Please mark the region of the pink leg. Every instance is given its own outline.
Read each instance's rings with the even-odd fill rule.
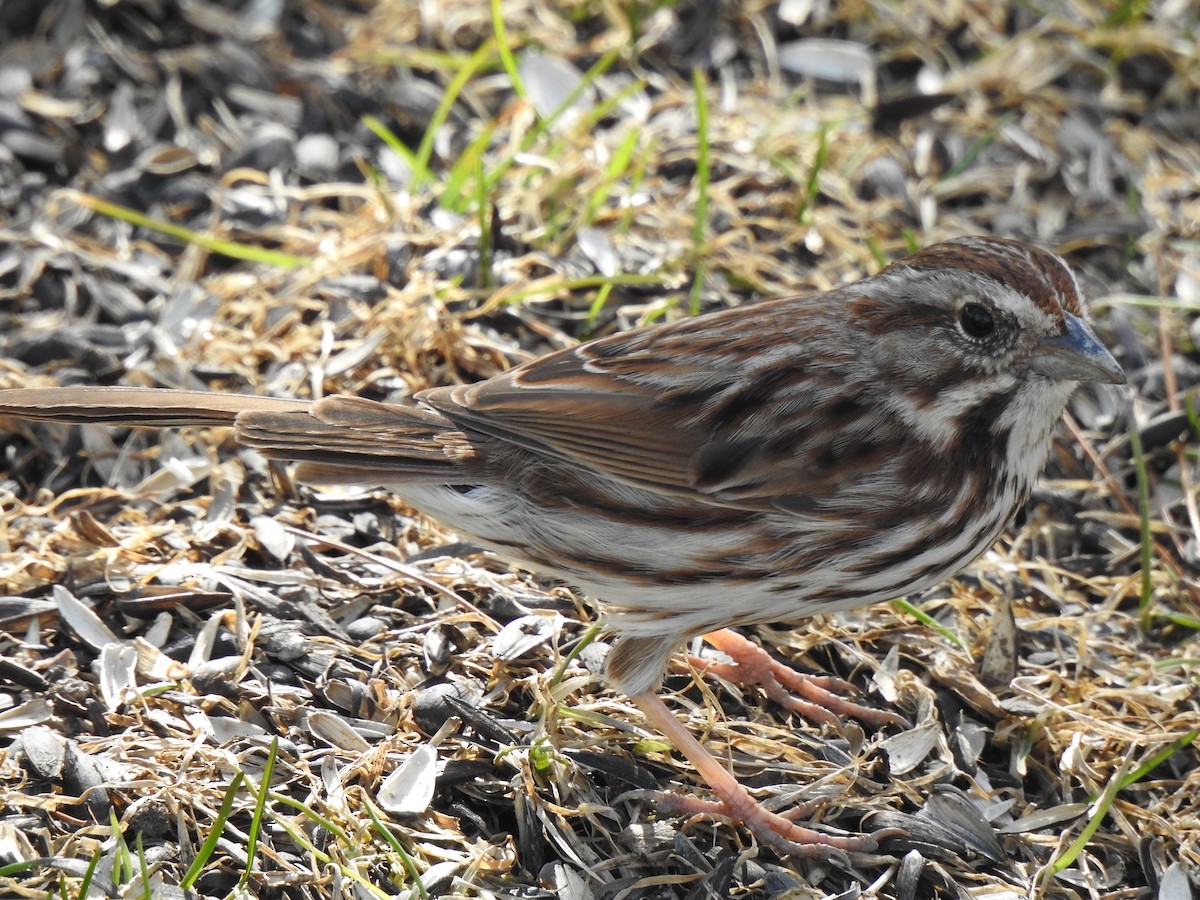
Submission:
[[[710,816],[719,816],[745,825],[759,840],[787,856],[823,859],[846,852],[870,852],[876,849],[879,839],[898,832],[887,830],[868,835],[832,835],[799,826],[786,817],[767,810],[683,727],[659,698],[653,692],[643,692],[630,697],[650,722],[675,748],[681,751],[720,800],[713,802],[680,799],[672,804],[679,808]]]
[[[717,663],[690,656],[690,661],[702,671],[710,672],[726,680],[741,684],[758,684],[770,698],[784,707],[817,724],[837,725],[839,718],[849,716],[875,727],[890,725],[905,727],[909,724],[896,714],[862,705],[849,700],[834,691],[848,692],[853,690],[852,686],[838,678],[805,675],[775,660],[762,648],[729,628],[704,635],[704,640],[733,659],[735,664]]]

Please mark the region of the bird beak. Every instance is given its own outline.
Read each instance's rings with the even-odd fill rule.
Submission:
[[[1064,333],[1043,339],[1032,357],[1031,367],[1034,372],[1049,378],[1066,381],[1093,381],[1120,384],[1126,383],[1126,377],[1121,367],[1084,321],[1071,313],[1064,311],[1066,327]]]

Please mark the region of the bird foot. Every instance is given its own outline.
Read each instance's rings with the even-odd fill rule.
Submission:
[[[804,803],[786,815],[772,812],[751,796],[745,787],[708,752],[672,714],[661,700],[652,692],[643,692],[630,697],[647,718],[674,747],[684,754],[717,797],[714,802],[672,794],[661,794],[658,808],[664,812],[723,819],[745,826],[761,842],[772,847],[782,854],[796,858],[829,859],[853,852],[871,852],[877,849],[880,839],[901,833],[890,828],[866,835],[832,834],[797,825],[793,820],[807,814],[811,807]]]
[[[807,814],[813,804],[802,804],[784,813],[771,812],[743,790],[740,796],[718,801],[713,801],[666,792],[654,792],[658,811],[667,815],[681,815],[734,822],[748,829],[760,843],[771,847],[781,855],[797,859],[827,860],[844,857],[848,853],[869,853],[877,851],[880,840],[901,833],[896,829],[885,829],[869,834],[834,834],[797,825],[794,820]]]
[[[723,663],[692,656],[688,660],[702,671],[734,683],[759,685],[770,699],[816,724],[837,726],[841,719],[850,716],[876,728],[891,725],[908,728],[908,722],[897,714],[863,705],[848,699],[843,695],[854,691],[853,686],[837,677],[806,675],[774,659],[761,647],[734,631],[724,629],[704,635],[703,640],[733,659],[734,663]]]

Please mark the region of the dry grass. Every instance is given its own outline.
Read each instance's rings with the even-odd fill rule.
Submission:
[[[300,491],[218,431],[163,435],[10,425],[0,511],[0,783],[0,861],[54,859],[0,881],[7,896],[77,895],[89,860],[102,861],[94,880],[139,897],[139,840],[153,893],[178,884],[209,835],[221,837],[190,889],[224,897],[248,871],[250,895],[304,897],[462,894],[507,897],[831,897],[854,887],[884,897],[1185,897],[1179,878],[1200,872],[1197,766],[1198,601],[1193,318],[1200,272],[1200,61],[1195,13],[1184,3],[1058,3],[1007,10],[976,2],[846,3],[808,19],[794,35],[840,36],[877,49],[882,113],[865,104],[862,87],[809,80],[781,69],[777,4],[729,4],[700,35],[679,32],[688,9],[646,4],[633,34],[632,3],[548,3],[504,2],[508,40],[587,69],[614,51],[580,115],[542,128],[490,48],[449,109],[419,193],[375,179],[383,143],[360,161],[366,182],[285,187],[248,171],[226,175],[221,190],[247,190],[287,205],[286,224],[255,232],[210,218],[213,234],[305,257],[303,268],[236,264],[130,226],[114,244],[68,193],[55,198],[56,230],[6,231],[4,240],[47,265],[112,275],[134,262],[162,267],[167,298],[193,282],[208,299],[189,324],[151,330],[119,364],[121,381],[295,394],[347,392],[379,397],[488,376],[543,350],[648,319],[846,282],[917,245],[960,233],[1018,234],[1066,252],[1088,286],[1102,331],[1133,375],[1128,392],[1080,397],[1028,517],[972,574],[918,599],[930,625],[886,605],[763,635],[799,667],[836,671],[915,723],[910,733],[816,730],[750,693],[680,668],[667,679],[671,705],[737,772],[784,806],[812,799],[814,820],[853,831],[896,824],[912,835],[854,862],[790,864],[728,824],[661,816],[650,787],[703,795],[691,773],[598,678],[591,648],[572,656],[595,613],[567,590],[450,545],[453,537],[384,495]],[[393,82],[410,74],[441,97],[494,30],[486,3],[443,0],[422,20],[409,2],[383,3],[355,19],[336,66],[380,87],[380,120],[402,136],[414,115]],[[74,324],[57,311],[25,312],[32,280],[5,286],[9,333],[42,337]],[[940,71],[946,103],[904,118],[898,112],[922,61]],[[0,387],[33,386],[95,373],[4,362]],[[397,769],[412,775],[409,815],[378,808]],[[708,131],[698,134],[691,65],[707,70]],[[707,217],[697,241],[697,159],[708,145]],[[39,769],[9,742],[21,734],[53,757]],[[429,703],[443,685],[457,685],[467,704]],[[424,807],[430,749],[436,758],[436,793]],[[737,64],[709,69],[723,45],[738,50]],[[369,297],[344,279],[376,276]],[[595,278],[605,255],[619,277]],[[150,211],[189,222],[192,209]]]

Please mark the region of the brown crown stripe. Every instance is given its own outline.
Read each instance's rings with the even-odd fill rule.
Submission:
[[[1052,316],[1064,309],[1076,315],[1082,315],[1082,308],[1074,278],[1059,257],[1041,248],[1014,241],[993,238],[985,239],[967,237],[931,246],[893,264],[887,268],[904,267],[917,270],[965,269],[987,276],[1015,290],[1026,291],[1037,306]],[[963,247],[969,249],[969,253],[960,252]]]

